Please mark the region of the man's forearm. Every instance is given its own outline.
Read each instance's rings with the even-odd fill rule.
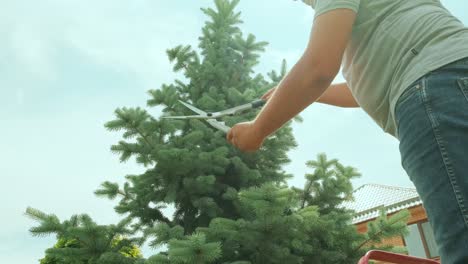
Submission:
[[[329,77],[324,77],[319,71],[315,70],[318,67],[311,67],[305,59],[301,59],[291,70],[280,83],[273,94],[254,121],[255,126],[258,128],[260,133],[265,137],[273,133],[287,122],[298,114],[308,106],[317,100],[329,86],[333,78]]]
[[[337,84],[332,84],[322,95],[317,101],[317,102],[336,106],[341,107],[349,108],[356,107],[360,107],[353,96],[346,83],[341,83]]]

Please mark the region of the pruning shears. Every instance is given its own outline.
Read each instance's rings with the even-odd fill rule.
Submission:
[[[197,108],[190,104],[183,101],[179,100],[179,102],[194,112],[199,115],[179,116],[165,116],[161,118],[168,119],[186,119],[184,120],[193,119],[203,119],[213,127],[227,134],[231,128],[221,121],[216,120],[226,116],[233,116],[240,113],[257,108],[261,107],[266,104],[266,100],[259,99],[249,103],[241,105],[235,107],[220,111],[216,112],[206,112],[202,110]]]

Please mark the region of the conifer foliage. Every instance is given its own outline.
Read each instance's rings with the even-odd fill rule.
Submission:
[[[124,185],[105,181],[95,195],[119,200],[115,210],[125,218],[117,226],[96,226],[88,216],[76,216],[62,223],[54,216],[29,208],[27,213],[39,221],[40,225],[31,229],[32,234],[57,234],[59,239],[70,244],[46,251],[49,256],[63,259],[74,258],[79,263],[143,263],[152,264],[175,263],[185,264],[220,263],[226,264],[313,263],[353,263],[368,249],[380,243],[384,237],[404,234],[407,212],[388,219],[383,215],[371,225],[367,234],[359,234],[350,222],[353,213],[339,206],[342,202],[352,197],[351,179],[360,176],[354,168],[345,166],[320,154],[316,160],[306,163],[313,173],[307,174],[304,188],[289,188],[285,182],[290,176],[281,169],[290,161],[286,153],[296,145],[289,122],[266,141],[261,149],[254,153],[243,153],[227,143],[223,133],[214,129],[201,120],[168,120],[150,114],[151,107],[162,109],[162,115],[193,115],[178,100],[187,102],[201,109],[216,111],[229,108],[255,100],[281,80],[286,73],[285,61],[279,72],[271,71],[267,80],[263,75],[254,73],[254,67],[267,43],[257,41],[253,35],[244,35],[240,29],[240,13],[235,9],[240,0],[214,0],[214,8],[201,8],[208,18],[203,28],[198,48],[180,45],[167,51],[168,58],[173,64],[173,71],[183,73],[184,80],[176,80],[171,84],[165,84],[159,89],[149,91],[148,109],[123,107],[115,110],[115,119],[106,124],[107,130],[123,132],[123,139],[111,148],[124,162],[132,158],[146,169],[142,174],[127,176]],[[122,253],[122,246],[140,245],[144,240],[161,251],[147,259]],[[228,126],[254,118],[256,113],[247,113],[237,116],[225,117]],[[171,216],[164,209],[169,205],[175,209]],[[121,238],[117,244],[111,243],[117,235]]]
[[[97,224],[86,214],[73,216],[68,220],[61,222],[56,215],[51,214],[47,214],[36,209],[28,208],[25,213],[30,217],[39,222],[39,225],[31,228],[30,231],[34,236],[41,236],[55,234],[58,240],[55,246],[46,251],[46,257],[40,260],[40,264],[110,264],[114,263],[131,264],[137,260],[142,259],[142,255],[137,247],[138,241],[134,239],[129,238],[132,233],[128,226],[128,219],[122,221],[115,225],[110,225],[106,226]]]
[[[194,233],[197,227],[207,227],[213,218],[222,217],[237,219],[240,215],[233,199],[239,190],[269,182],[282,182],[289,176],[280,169],[289,161],[286,152],[296,145],[289,125],[284,126],[274,137],[266,141],[264,148],[254,154],[244,154],[227,143],[224,133],[213,128],[201,120],[168,120],[152,116],[148,111],[141,108],[122,108],[115,111],[116,119],[107,123],[106,128],[115,131],[123,131],[123,140],[112,147],[112,151],[120,155],[122,162],[134,156],[136,161],[147,168],[146,172],[140,175],[127,175],[128,183],[121,188],[117,184],[106,182],[96,194],[113,198],[117,197],[121,198],[116,210],[137,220],[139,227],[151,227],[156,223],[162,222],[172,226],[182,226],[185,235]],[[257,65],[259,55],[267,43],[257,41],[253,35],[244,36],[238,26],[240,22],[240,13],[234,10],[239,1],[216,0],[215,4],[216,8],[203,8],[202,11],[210,18],[202,30],[198,52],[189,46],[178,46],[167,51],[168,56],[174,65],[174,71],[181,71],[185,77],[185,81],[177,80],[172,84],[164,85],[159,89],[149,91],[148,107],[157,107],[162,108],[163,115],[188,115],[193,114],[177,100],[188,102],[201,109],[217,111],[247,103],[260,97],[262,93],[277,83],[268,81],[261,75],[254,75],[253,66]],[[226,123],[231,126],[236,123],[253,119],[256,113],[250,113],[226,118]],[[174,205],[176,209],[173,218],[169,219],[160,211],[168,204]]]

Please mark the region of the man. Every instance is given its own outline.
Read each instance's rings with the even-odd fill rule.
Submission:
[[[308,45],[300,59],[275,89],[271,90],[262,97],[269,100],[254,121],[237,124],[228,132],[227,141],[244,151],[257,151],[266,138],[312,103],[319,102],[344,107],[362,107],[383,130],[399,139],[403,166],[419,192],[433,229],[443,264],[468,263],[468,29],[436,0],[302,0],[315,9],[314,21]],[[330,85],[339,70],[342,65],[346,83]]]

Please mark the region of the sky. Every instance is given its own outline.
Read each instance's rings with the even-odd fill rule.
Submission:
[[[123,164],[110,150],[110,146],[120,140],[120,134],[107,131],[102,125],[113,118],[113,111],[119,107],[146,106],[147,90],[158,89],[164,83],[170,83],[181,76],[174,73],[164,51],[181,43],[196,46],[205,18],[199,7],[213,6],[212,1],[162,0],[48,0],[38,1],[16,0],[3,0],[0,12],[0,178],[3,184],[0,207],[0,263],[28,264],[37,262],[54,242],[54,237],[32,237],[27,230],[36,223],[23,214],[28,205],[64,219],[76,213],[88,213],[100,224],[117,223],[118,217],[113,210],[114,202],[95,197],[93,193],[103,181],[123,182],[125,175],[138,173],[144,170],[132,160]],[[356,188],[368,182],[405,187],[413,187],[401,166],[397,140],[386,134],[360,109],[343,109],[315,104],[302,112],[303,123],[294,124],[294,134],[299,146],[288,154],[292,162],[283,169],[296,176],[290,181],[290,185],[303,186],[304,174],[312,171],[305,166],[306,161],[314,159],[318,153],[324,152],[331,158],[338,158],[342,164],[356,167],[363,176],[352,183]],[[283,57],[291,67],[300,56],[307,42],[313,18],[313,10],[299,2],[288,0],[242,0],[238,7],[244,21],[242,31],[256,35],[257,40],[270,42],[255,71],[262,73],[279,68]],[[466,25],[468,24],[468,1],[442,0],[445,6]],[[344,81],[340,74],[334,82]],[[151,254],[151,250],[145,247],[144,254]],[[156,116],[158,109],[150,109]]]

